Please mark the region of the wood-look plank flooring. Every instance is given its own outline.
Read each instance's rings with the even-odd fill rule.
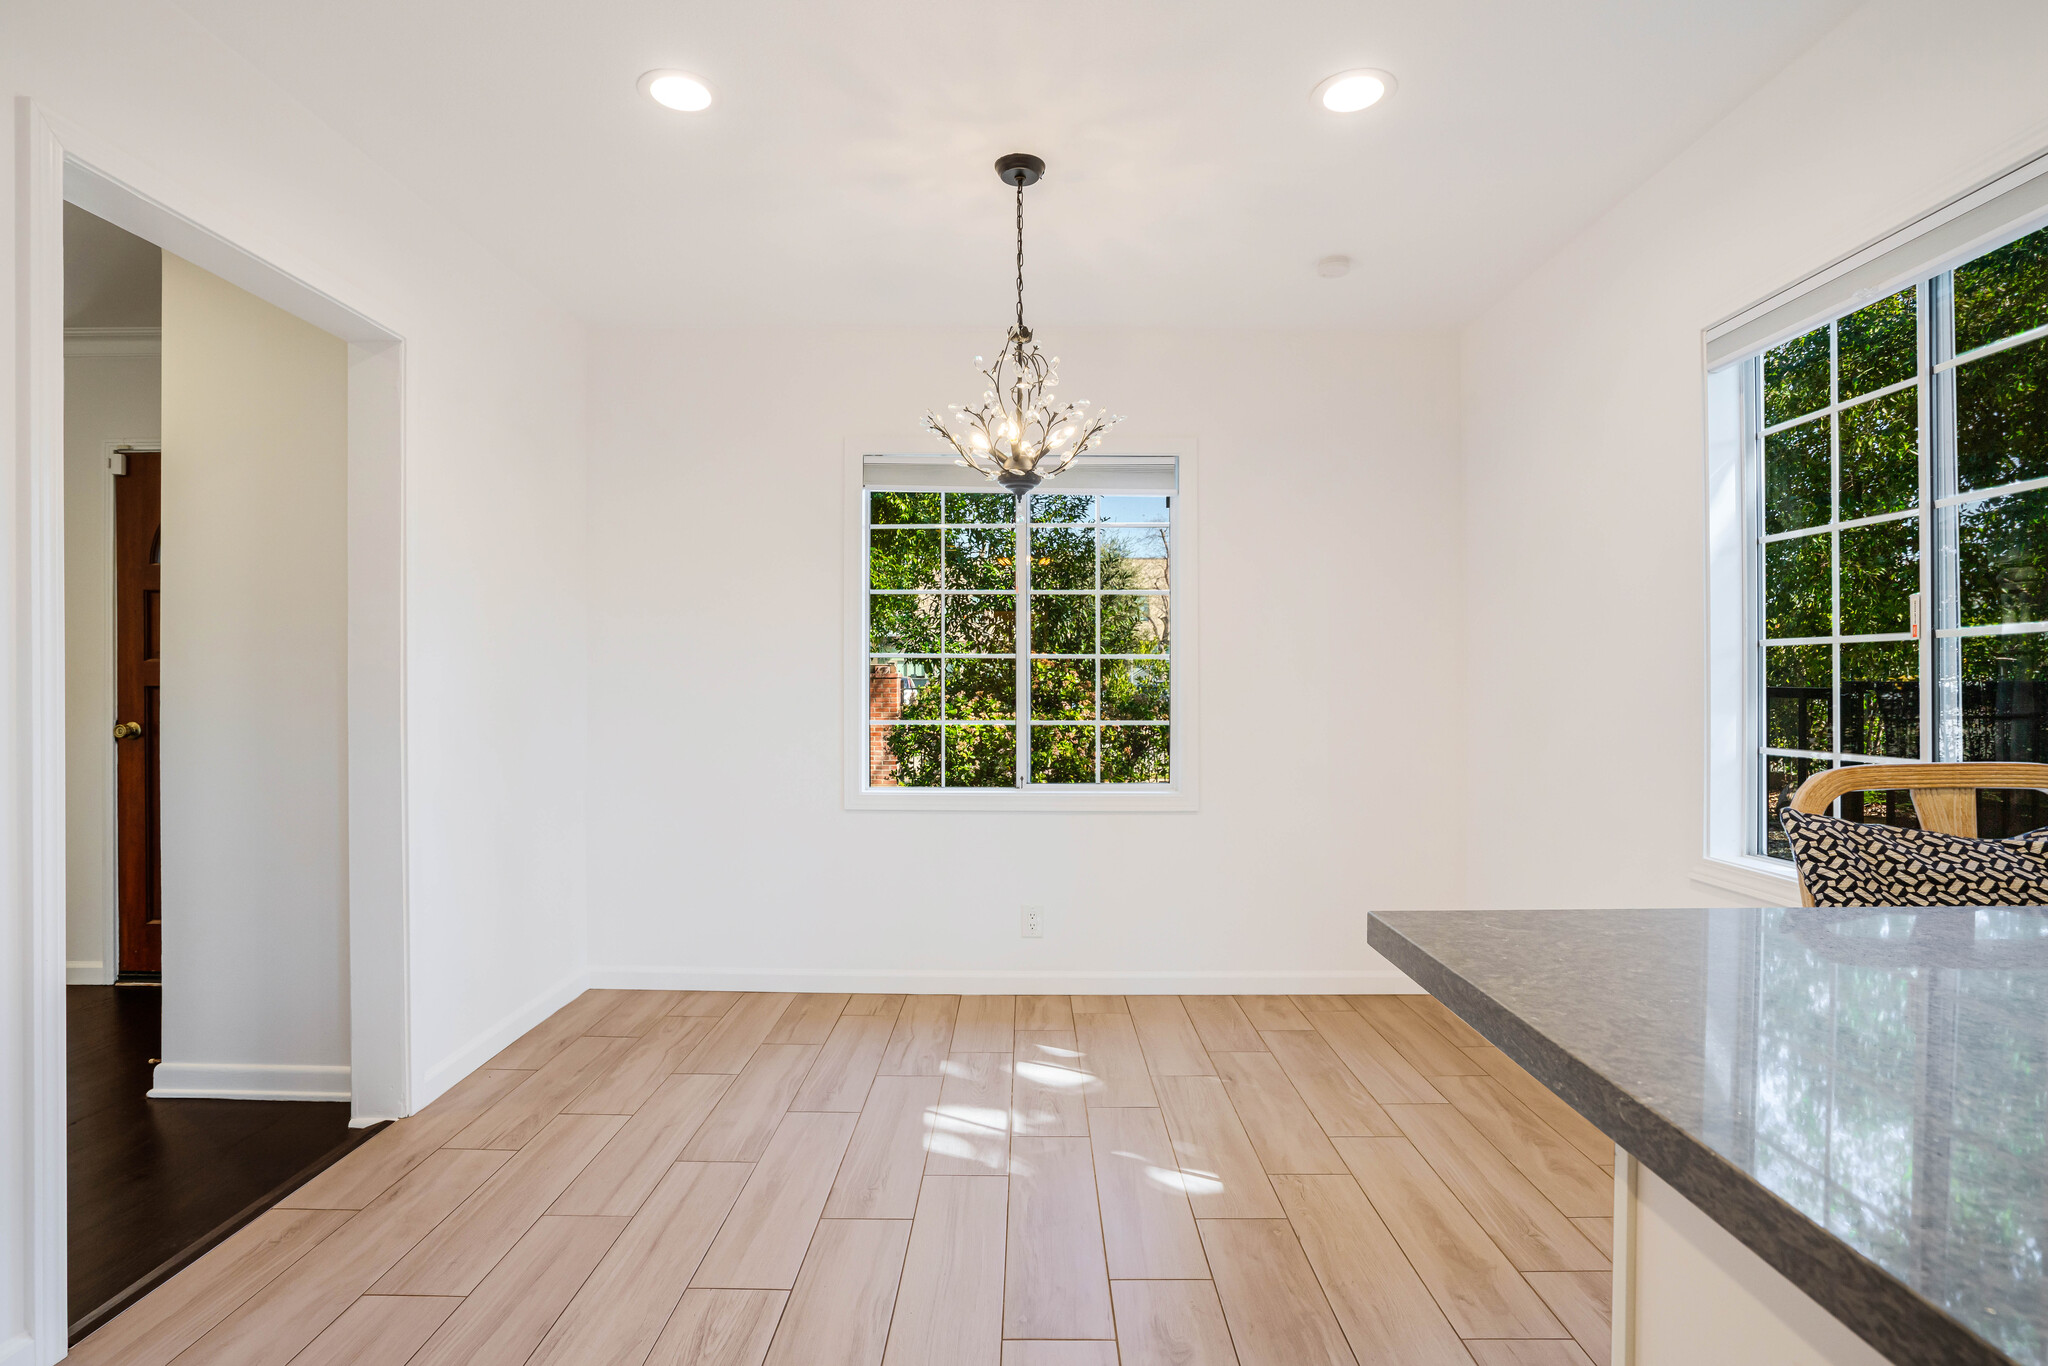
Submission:
[[[593,991],[569,1004],[418,1115],[391,1126],[73,1350],[80,1366],[501,1363],[505,1366],[1308,1366],[1457,1366],[1605,1360],[1612,1146],[1434,1000],[1406,997],[986,997]]]
[[[79,1333],[98,1325],[138,1295],[138,1288],[222,1237],[243,1216],[327,1156],[336,1157],[365,1135],[349,1129],[348,1103],[202,1099],[149,1099],[155,1057],[161,1053],[161,989],[154,985],[67,987],[68,1320]]]

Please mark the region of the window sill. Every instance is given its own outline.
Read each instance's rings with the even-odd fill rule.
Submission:
[[[1802,903],[1796,876],[1786,872],[1779,861],[1745,855],[1735,858],[1706,857],[1700,860],[1692,875],[1694,881],[1753,899],[1753,904],[1771,907],[1796,907]]]
[[[1192,791],[1165,789],[1117,791],[1099,789],[1038,791],[1011,789],[900,789],[892,791],[857,789],[845,794],[846,810],[919,812],[976,812],[988,814],[1019,812],[1186,812],[1198,810],[1198,799]]]

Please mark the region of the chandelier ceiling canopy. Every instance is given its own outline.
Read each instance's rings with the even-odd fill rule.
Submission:
[[[923,426],[951,446],[961,462],[1020,497],[1067,468],[1096,444],[1121,417],[1094,410],[1087,400],[1066,402],[1057,397],[1059,357],[1045,357],[1023,317],[1023,189],[1041,179],[1046,165],[1038,156],[1013,152],[995,162],[1000,179],[1016,188],[1016,317],[995,362],[981,371],[988,384],[978,404],[949,405],[946,419],[928,411]]]

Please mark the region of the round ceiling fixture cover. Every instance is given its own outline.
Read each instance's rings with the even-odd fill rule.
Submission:
[[[1313,97],[1318,106],[1330,112],[1342,114],[1355,113],[1374,106],[1395,92],[1398,84],[1392,74],[1381,69],[1365,68],[1341,72],[1327,78],[1314,88]]]
[[[643,73],[638,83],[639,91],[665,107],[679,112],[694,113],[708,108],[713,101],[713,93],[708,82],[701,77],[685,71],[669,69],[657,69]]]
[[[1034,184],[1044,175],[1045,163],[1039,156],[1023,153],[1012,153],[997,159],[995,166],[1001,179],[1007,184],[1020,187]]]

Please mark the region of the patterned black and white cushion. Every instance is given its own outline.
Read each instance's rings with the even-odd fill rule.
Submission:
[[[1895,906],[2048,906],[2048,827],[2004,840],[1974,839],[1803,813],[1786,808],[1780,818],[1807,890],[1818,907]]]

